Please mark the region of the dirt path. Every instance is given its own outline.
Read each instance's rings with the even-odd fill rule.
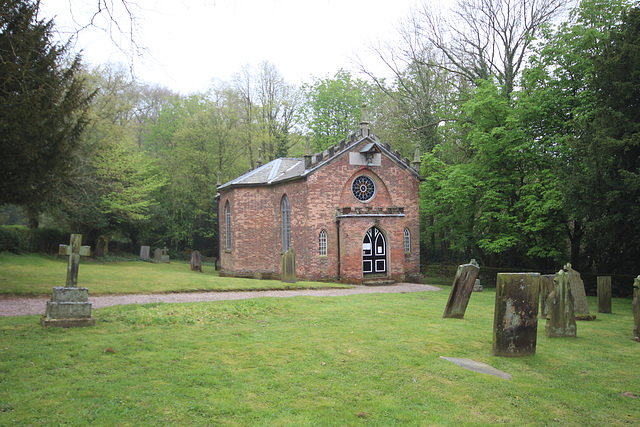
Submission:
[[[339,296],[370,293],[396,293],[436,291],[441,289],[435,286],[406,283],[400,283],[395,285],[370,287],[364,286],[356,286],[346,289],[271,291],[222,292],[152,294],[136,294],[105,296],[90,296],[89,300],[94,309],[115,305],[138,304],[161,302],[194,302],[228,300],[246,299],[264,297],[324,296]],[[5,317],[27,315],[40,315],[45,313],[46,301],[50,300],[50,296],[33,298],[0,296],[0,317]]]

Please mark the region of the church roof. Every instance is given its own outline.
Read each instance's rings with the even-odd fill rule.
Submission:
[[[419,172],[412,168],[408,159],[402,159],[398,151],[391,151],[389,144],[381,145],[377,136],[367,132],[364,137],[362,131],[353,134],[347,139],[340,142],[338,146],[331,147],[323,152],[301,158],[278,158],[218,187],[219,190],[232,187],[243,186],[270,185],[286,181],[305,177],[322,167],[336,158],[350,151],[364,140],[366,144],[358,151],[383,153],[397,164],[404,168],[418,179],[422,180]]]

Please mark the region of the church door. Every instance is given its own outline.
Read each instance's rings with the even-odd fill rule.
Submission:
[[[382,232],[374,226],[368,230],[364,237],[362,246],[363,252],[363,274],[387,273],[386,260],[386,241]]]

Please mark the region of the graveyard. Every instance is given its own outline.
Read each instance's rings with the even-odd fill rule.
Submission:
[[[589,312],[597,314],[595,321],[578,321],[575,338],[548,338],[543,318],[538,319],[535,353],[522,357],[496,357],[492,353],[496,289],[471,293],[461,318],[442,317],[451,295],[453,278],[433,278],[441,291],[398,294],[375,294],[329,297],[266,298],[202,303],[125,305],[93,309],[94,326],[73,328],[41,327],[40,316],[0,317],[0,425],[275,425],[481,425],[504,424],[539,425],[636,425],[640,419],[640,378],[636,374],[639,345],[635,340],[631,298],[612,298],[610,313],[599,312],[596,296],[585,296]],[[207,278],[212,289],[228,289],[242,279],[217,277],[209,266],[203,266],[203,273],[190,270],[188,263],[157,264],[144,262],[95,264],[81,260],[78,285],[88,286],[91,294],[109,292],[103,283],[118,283],[111,292],[142,292],[162,275],[170,277],[162,292],[179,291],[181,279]],[[18,283],[23,295],[50,294],[53,284],[64,284],[65,261],[32,256],[16,257],[2,254],[0,268],[4,282]],[[39,278],[46,286],[41,290],[10,272],[9,263],[28,276],[39,270],[55,270],[55,280]],[[466,369],[449,360],[468,359],[507,374],[509,379]],[[254,284],[277,282],[243,279]],[[42,262],[46,268],[33,267]]]

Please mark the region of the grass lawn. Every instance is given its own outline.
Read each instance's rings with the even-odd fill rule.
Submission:
[[[138,261],[112,262],[98,262],[93,259],[81,259],[78,280],[78,286],[89,288],[91,295],[110,294],[183,292],[198,291],[239,291],[295,289],[313,289],[333,287],[348,287],[344,285],[322,282],[298,282],[294,284],[284,283],[278,280],[262,280],[231,278],[219,278],[213,266],[203,266],[203,273],[192,271],[188,262],[173,261],[169,264],[160,264]],[[0,294],[27,295],[50,295],[54,286],[64,286],[66,281],[67,267],[67,257],[62,256],[58,257],[37,255],[18,255],[7,253],[0,253]]]
[[[638,367],[640,344],[634,341],[630,299],[613,299],[613,314],[599,314],[595,322],[579,322],[577,339],[545,338],[543,321],[538,325],[537,355],[524,358],[499,358],[491,356],[494,291],[473,294],[464,319],[441,319],[451,287],[438,292],[357,295],[344,297],[265,298],[235,301],[107,307],[94,311],[95,327],[70,329],[39,327],[39,316],[0,318],[0,425],[149,425],[294,426],[491,425],[495,424],[600,426],[640,424],[640,378]],[[444,356],[469,358],[492,365],[513,375],[511,381],[466,370],[440,358]],[[595,311],[595,298],[589,298],[590,310]]]

